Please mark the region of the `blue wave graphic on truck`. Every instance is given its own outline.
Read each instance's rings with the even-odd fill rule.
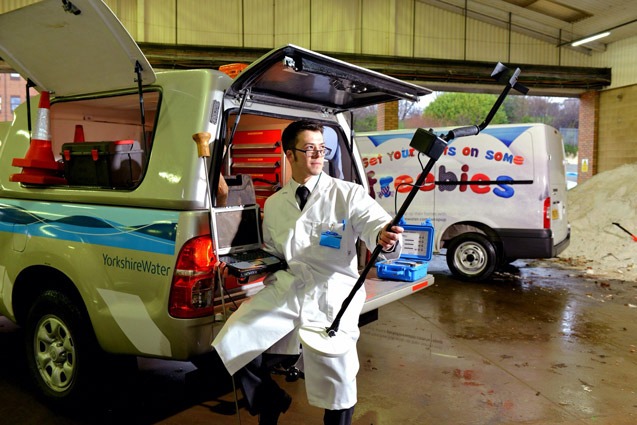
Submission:
[[[37,203],[37,209],[0,203],[0,232],[17,233],[38,237],[51,238],[63,240],[164,254],[174,255],[177,226],[177,213],[171,213],[157,212],[159,216],[149,223],[141,224],[124,224],[99,217],[83,215],[64,215],[60,216],[61,210],[74,210],[75,207],[56,206],[52,204]],[[134,210],[118,208],[117,215],[134,219],[141,215]],[[112,208],[97,207],[91,207],[91,213],[102,211],[106,214],[115,212]],[[154,215],[155,211],[143,211],[143,215],[147,218]]]

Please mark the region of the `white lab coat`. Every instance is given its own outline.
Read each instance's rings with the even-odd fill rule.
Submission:
[[[311,324],[325,327],[330,325],[359,277],[355,242],[359,236],[369,247],[375,247],[377,234],[392,218],[368,195],[362,186],[333,178],[323,172],[311,194],[304,209],[300,212],[295,196],[296,185],[290,182],[265,202],[264,228],[265,249],[286,259],[289,268],[272,274],[265,279],[266,287],[242,305],[231,317],[212,343],[231,375],[264,351],[282,354],[298,354],[300,343],[298,332],[300,325]],[[300,365],[305,374],[306,389],[309,403],[320,408],[336,410],[349,408],[356,404],[356,376],[359,367],[357,351],[353,349],[342,357],[328,358],[304,349]],[[358,320],[366,295],[363,286],[356,294],[341,320],[339,330],[356,341],[359,337]],[[342,237],[339,248],[320,245],[321,234],[327,230],[335,232]],[[394,252],[384,256],[396,258],[400,252],[400,245]]]

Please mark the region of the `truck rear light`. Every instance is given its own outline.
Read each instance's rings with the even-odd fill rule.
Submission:
[[[186,242],[182,248],[177,259],[170,293],[169,308],[169,315],[178,318],[192,318],[201,317],[213,314],[215,282],[214,275],[216,263],[216,259],[213,254],[213,245],[211,237],[209,235],[194,238]]]
[[[552,198],[548,197],[544,199],[543,210],[543,228],[546,229],[550,229],[551,227],[551,199]]]

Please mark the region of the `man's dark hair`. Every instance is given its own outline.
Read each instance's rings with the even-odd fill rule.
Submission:
[[[282,134],[282,141],[283,151],[291,150],[295,147],[297,135],[303,131],[318,131],[323,133],[323,126],[319,123],[315,121],[307,120],[299,120],[291,123],[285,128]]]

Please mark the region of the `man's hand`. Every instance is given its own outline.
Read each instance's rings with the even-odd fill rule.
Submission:
[[[390,230],[384,229],[379,232],[378,239],[378,244],[382,246],[383,251],[391,252],[400,238],[400,234],[404,232],[404,228],[397,226],[392,226]]]
[[[222,277],[226,278],[228,275],[227,263],[221,261],[217,263],[217,265],[218,269]]]

